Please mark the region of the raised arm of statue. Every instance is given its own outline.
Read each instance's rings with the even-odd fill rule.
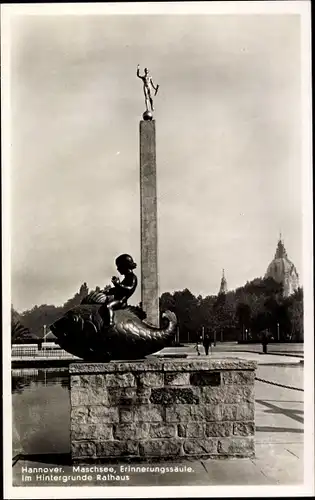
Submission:
[[[141,66],[137,65],[137,77],[141,79],[144,77],[141,77],[140,72],[140,67]]]

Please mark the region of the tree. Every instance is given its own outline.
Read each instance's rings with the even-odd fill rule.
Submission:
[[[175,314],[177,315],[178,321],[180,340],[186,341],[193,336],[197,337],[201,332],[201,324],[199,312],[199,304],[197,299],[187,288],[182,291],[174,293],[173,297],[175,305]]]
[[[213,307],[216,300],[216,296],[207,296],[203,299],[202,299],[199,305],[199,310],[200,322],[201,324],[204,328],[205,333],[208,333],[212,338],[213,334],[213,330],[214,326],[213,321]]]
[[[303,289],[299,288],[291,297],[290,304],[288,308],[288,313],[290,318],[291,324],[291,338],[293,341],[300,342],[304,340],[304,319],[303,296]]]
[[[43,338],[44,329],[44,325],[48,326],[54,322],[62,316],[63,312],[62,307],[56,307],[52,305],[43,304],[39,306],[35,306],[30,310],[24,311],[21,315],[21,320],[24,325],[38,338]]]
[[[159,300],[159,305],[161,313],[162,312],[166,312],[164,311],[169,310],[175,313],[175,303],[174,298],[172,294],[168,292],[164,292],[161,296]]]
[[[235,337],[235,328],[236,324],[235,317],[235,295],[233,292],[229,292],[226,294],[219,294],[216,299],[213,305],[213,329],[216,333],[217,339],[220,334],[221,338],[227,340],[227,338],[230,340]]]
[[[13,304],[11,304],[11,322],[13,322],[20,321],[21,317],[19,313],[15,310]]]
[[[251,321],[251,309],[249,305],[247,303],[243,302],[239,302],[236,307],[236,318],[238,325],[239,331],[242,333],[241,338],[244,339],[244,334],[245,330],[249,330],[250,329]]]
[[[160,299],[160,308],[162,312],[168,309],[174,312],[177,318],[179,330],[179,337],[180,341],[186,341],[193,338],[193,336],[197,336],[201,332],[200,309],[200,302],[187,288],[181,291],[176,291],[172,294],[168,293],[163,293]]]
[[[29,329],[24,326],[21,321],[21,317],[18,312],[14,308],[11,304],[11,344],[22,343],[28,343],[37,341],[35,336],[31,333]]]

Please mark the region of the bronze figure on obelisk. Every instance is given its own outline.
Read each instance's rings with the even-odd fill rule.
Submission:
[[[155,97],[159,89],[159,85],[155,86],[153,82],[152,77],[149,72],[148,68],[144,68],[144,74],[142,77],[140,74],[140,67],[138,64],[137,69],[137,75],[143,82],[143,88],[145,99],[146,110],[143,115],[143,120],[152,120],[153,116],[152,114],[154,110],[153,100],[152,95],[152,88],[155,92],[154,95]],[[148,108],[150,103],[150,109]]]

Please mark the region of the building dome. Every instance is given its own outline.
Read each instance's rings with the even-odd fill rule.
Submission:
[[[292,294],[299,286],[299,277],[295,266],[288,258],[287,253],[281,238],[279,240],[274,258],[269,265],[266,272],[265,277],[267,278],[269,277],[274,279],[277,283],[281,283],[283,286],[283,295],[286,297]]]

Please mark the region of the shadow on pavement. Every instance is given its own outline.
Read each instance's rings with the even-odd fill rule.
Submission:
[[[265,413],[281,413],[286,416],[298,422],[303,424],[304,422],[304,418],[297,415],[297,413],[302,414],[303,414],[303,410],[292,409],[288,409],[282,408],[270,403],[268,403],[264,400],[256,399],[256,402],[270,409],[265,411]]]
[[[264,402],[269,402],[286,403],[299,403],[303,404],[304,403],[303,401],[293,400],[268,400],[264,399]]]
[[[290,428],[265,426],[256,426],[256,432],[282,432],[289,433],[287,432],[294,433],[299,433],[303,434],[303,429]]]
[[[65,465],[72,465],[71,455],[66,453],[62,454],[52,453],[54,454],[19,454],[13,457],[13,466],[20,460],[31,462],[39,462],[44,464]]]

